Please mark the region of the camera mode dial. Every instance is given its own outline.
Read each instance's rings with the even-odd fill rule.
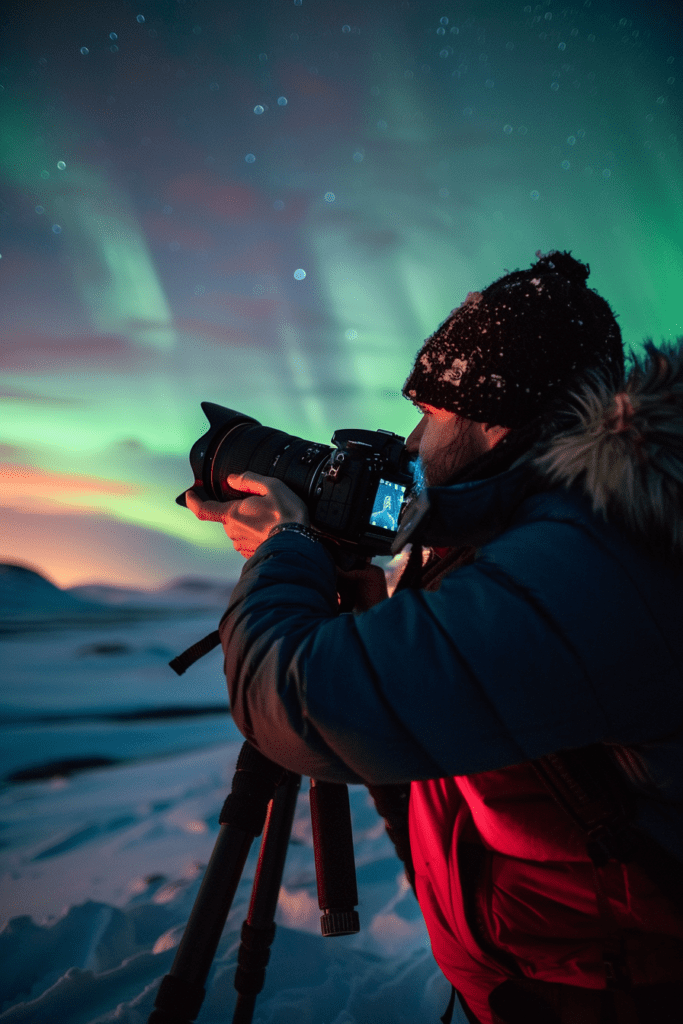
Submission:
[[[328,479],[336,479],[339,474],[340,469],[343,462],[346,461],[346,455],[342,452],[336,452],[332,459],[326,475]]]

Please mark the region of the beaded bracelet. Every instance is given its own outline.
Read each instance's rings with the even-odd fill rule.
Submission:
[[[306,537],[312,541],[317,543],[321,540],[318,535],[308,527],[302,524],[294,522],[289,522],[276,525],[269,532],[268,539],[282,532],[294,532]]]

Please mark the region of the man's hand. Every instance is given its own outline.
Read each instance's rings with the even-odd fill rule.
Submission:
[[[191,489],[186,492],[187,507],[201,520],[221,522],[235,549],[246,558],[251,557],[257,548],[267,537],[270,530],[281,523],[294,522],[309,526],[308,511],[302,500],[280,480],[251,472],[228,475],[227,483],[236,490],[248,492],[249,497],[223,502],[210,500],[202,501]]]

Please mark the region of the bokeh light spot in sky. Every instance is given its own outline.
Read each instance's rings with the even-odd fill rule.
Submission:
[[[306,276],[306,271],[300,268],[295,271],[293,275],[296,280],[303,280]]]
[[[281,106],[286,106],[288,102],[287,98],[283,96],[280,96],[277,101],[278,105]]]
[[[258,115],[263,114],[265,108],[261,105],[256,105],[254,108],[254,113]]]
[[[503,129],[503,131],[507,134],[511,134],[513,131],[513,126],[509,124],[506,124]]]
[[[62,229],[61,225],[57,224],[53,224],[52,227],[52,232],[57,235],[62,233]]]
[[[329,203],[334,202],[336,197],[334,193],[332,192],[326,192],[324,196],[325,201]]]
[[[64,161],[58,161],[57,166],[58,170],[63,170],[67,167]]]
[[[50,176],[49,172],[45,169],[43,169],[40,174],[40,176],[43,180],[47,180]]]
[[[350,329],[345,332],[346,339],[351,341],[358,339],[358,332],[354,329]]]
[[[253,164],[256,160],[256,158],[254,154],[250,153],[245,156],[245,162],[251,164]]]
[[[143,24],[145,21],[145,16],[141,14],[138,14],[136,19],[139,24]]]
[[[343,25],[342,28],[342,33],[347,34],[351,33],[351,29],[350,25]]]
[[[37,205],[35,208],[35,212],[38,214],[42,214],[46,211],[42,205]]]
[[[118,37],[116,32],[111,32],[109,35],[110,40],[115,41],[116,41]]]
[[[83,55],[89,55],[89,48],[84,46],[80,48],[80,53]]]
[[[530,196],[532,200],[538,200],[540,196],[540,194],[537,190],[533,190],[532,192],[531,190]]]
[[[364,150],[356,150],[353,155],[353,160],[358,163],[363,161],[364,157]]]

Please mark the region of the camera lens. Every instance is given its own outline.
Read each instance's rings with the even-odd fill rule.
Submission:
[[[329,456],[332,449],[263,425],[251,417],[215,404],[206,402],[201,405],[210,423],[210,430],[193,445],[190,458],[196,481],[201,481],[210,497],[223,502],[240,494],[227,485],[227,475],[249,471],[280,479],[306,502],[309,498],[318,468]]]

